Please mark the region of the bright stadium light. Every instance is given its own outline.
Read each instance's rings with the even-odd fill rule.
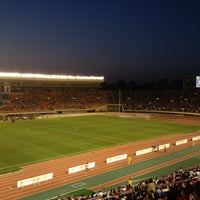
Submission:
[[[55,75],[39,74],[22,73],[8,73],[0,72],[0,79],[1,77],[4,78],[23,78],[38,79],[36,78],[41,79],[49,79],[56,80],[54,79],[71,80],[95,80],[104,81],[104,77],[102,76],[84,76],[76,75],[78,76],[66,75]]]

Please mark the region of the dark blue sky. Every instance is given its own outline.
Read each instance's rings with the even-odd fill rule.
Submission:
[[[190,75],[200,75],[200,1],[198,0],[129,0],[16,0],[0,0],[0,71],[28,73],[66,74],[71,75],[88,75],[105,76],[106,81],[113,82],[120,80],[136,81],[140,80],[144,81],[157,80],[165,78],[172,79],[180,79],[185,76]]]

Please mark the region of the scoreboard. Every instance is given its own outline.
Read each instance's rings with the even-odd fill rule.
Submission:
[[[200,88],[200,76],[188,76],[184,78],[183,82],[184,88]]]
[[[200,88],[200,76],[196,76],[196,88]]]

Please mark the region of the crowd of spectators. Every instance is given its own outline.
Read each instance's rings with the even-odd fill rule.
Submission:
[[[168,90],[135,90],[131,89],[125,90],[121,90],[120,93],[116,90],[108,90],[100,88],[79,87],[73,88],[37,88],[32,88],[27,88],[20,92],[11,93],[5,94],[0,94],[0,113],[38,112],[43,111],[64,110],[71,109],[89,109],[98,107],[107,104],[116,104],[120,103],[123,104],[125,110],[143,110],[166,111],[191,112],[196,113],[200,113],[200,89],[190,89]]]
[[[16,93],[10,93],[6,95],[6,101],[4,97],[4,106],[0,106],[0,111],[6,113],[34,112],[49,111],[57,110],[78,109],[88,109],[97,107],[107,103],[109,95],[108,93],[98,88],[42,88],[30,88],[23,91],[24,92]]]
[[[144,91],[135,91],[131,90],[123,91],[121,97],[121,101],[124,106],[125,110],[147,110],[166,111],[170,111],[187,112],[200,113],[200,90],[198,89],[183,89],[181,90],[162,90],[150,91],[152,90]]]
[[[144,180],[134,184],[129,184],[129,179],[127,184],[122,185],[117,188],[110,189],[106,191],[100,190],[88,196],[65,196],[61,197],[60,195],[57,199],[62,200],[200,200],[200,166],[196,166],[183,170],[181,166],[177,171],[167,176],[163,176],[159,178]],[[134,183],[134,178],[133,181]]]

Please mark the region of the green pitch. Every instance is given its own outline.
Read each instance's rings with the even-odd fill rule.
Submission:
[[[161,122],[141,119],[125,118],[112,117],[97,115],[92,115],[88,116],[84,116],[60,118],[31,120],[23,121],[16,121],[15,123],[7,122],[0,122],[0,173],[7,173],[7,172],[19,170],[20,166],[33,163],[79,153],[126,143],[158,137],[166,135],[182,133],[191,133],[200,130],[200,126],[195,126]]]

